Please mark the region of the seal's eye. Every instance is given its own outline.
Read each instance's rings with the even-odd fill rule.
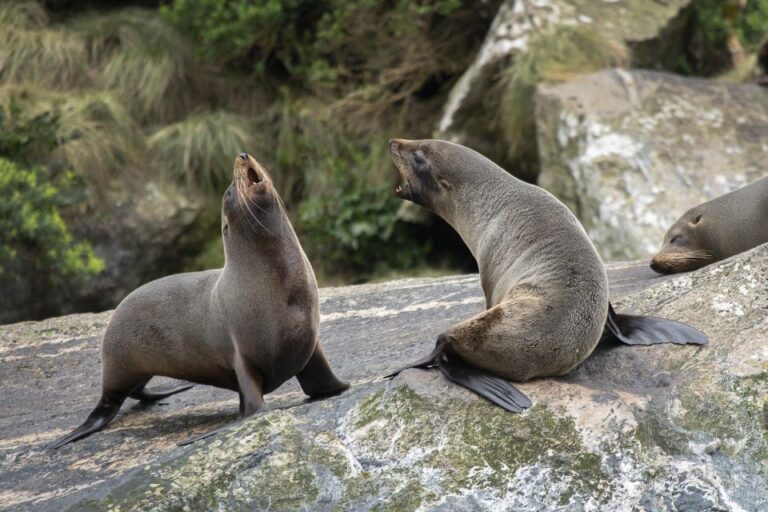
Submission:
[[[682,235],[676,235],[670,240],[670,244],[681,245],[682,245],[684,241]]]
[[[698,224],[702,217],[702,215],[700,214],[693,219],[692,220],[692,224]]]
[[[425,157],[423,151],[419,150],[413,153],[413,161],[415,166],[417,167],[421,167],[427,164],[427,161]]]

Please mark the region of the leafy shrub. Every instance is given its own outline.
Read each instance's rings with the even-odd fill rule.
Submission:
[[[379,114],[394,103],[414,96],[431,83],[439,83],[464,70],[474,54],[466,49],[476,45],[486,32],[488,20],[499,1],[445,0],[396,0],[392,2],[332,0],[320,2],[309,0],[272,0],[256,3],[245,0],[175,0],[162,8],[163,14],[183,32],[200,41],[204,52],[235,67],[258,72],[268,70],[271,77],[287,77],[318,94],[345,97],[341,105],[363,115],[369,125],[371,113]]]
[[[96,257],[89,243],[74,241],[59,212],[59,208],[62,204],[62,193],[39,168],[21,168],[7,159],[0,158],[0,196],[4,197],[0,205],[0,278],[6,279],[14,277],[9,272],[22,270],[46,274],[53,283],[64,278],[84,276],[99,273],[104,267],[103,261]],[[75,176],[71,173],[60,180],[66,186],[74,186]]]
[[[24,162],[28,164],[35,163],[40,154],[49,154],[55,147],[55,127],[58,121],[57,115],[49,111],[41,112],[30,118],[25,118],[21,108],[15,100],[11,97],[6,105],[0,105],[0,155],[7,157],[12,160]]]
[[[316,170],[322,170],[322,174],[315,174],[314,179],[321,181],[312,187],[317,191],[300,205],[298,226],[302,236],[302,241],[315,265],[324,271],[362,278],[392,269],[410,268],[424,263],[429,248],[428,244],[415,242],[407,227],[397,221],[397,210],[401,202],[394,194],[390,183],[377,183],[372,178],[371,167],[382,160],[383,150],[363,150],[350,144],[339,144],[340,151],[325,151],[316,163]]]
[[[693,31],[696,36],[691,51],[691,63],[687,67],[692,67],[694,72],[705,75],[716,74],[728,69],[732,64],[728,46],[728,38],[734,36],[747,53],[754,52],[768,33],[768,0],[749,0],[742,11],[737,2],[718,0],[696,0],[693,4]]]

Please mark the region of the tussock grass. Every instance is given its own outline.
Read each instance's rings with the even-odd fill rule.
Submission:
[[[536,34],[530,39],[528,50],[520,54],[507,72],[501,103],[501,124],[508,147],[508,156],[512,159],[536,158],[533,93],[537,84],[543,82],[565,82],[581,74],[594,72],[604,68],[625,66],[628,60],[628,52],[623,45],[606,38],[592,28],[560,26],[556,28]]]
[[[251,150],[253,129],[247,118],[224,112],[214,112],[186,117],[187,113],[215,103],[218,96],[224,97],[222,79],[216,79],[210,68],[197,60],[188,42],[155,11],[141,8],[128,8],[99,13],[85,13],[58,23],[51,21],[40,3],[11,2],[0,6],[0,32],[5,40],[0,45],[0,105],[14,102],[27,119],[53,112],[56,148],[51,155],[35,155],[37,160],[72,169],[87,177],[98,192],[103,193],[112,179],[136,172],[152,173],[156,167],[163,171],[160,175],[200,188],[223,182],[222,176],[228,176],[231,162],[240,151]]]
[[[232,165],[237,155],[244,151],[252,152],[258,159],[258,155],[253,149],[256,145],[253,128],[247,117],[223,111],[215,111],[195,114],[181,121],[158,129],[148,139],[149,153],[153,164],[163,176],[174,181],[183,181],[187,186],[210,188],[220,192],[222,186],[231,179]]]
[[[87,85],[89,81],[87,53],[81,38],[72,32],[48,26],[48,18],[43,8],[37,3],[22,3],[10,2],[0,6],[0,32],[2,39],[0,46],[0,83],[27,83],[56,88],[63,88]]]
[[[55,120],[54,130],[55,148],[51,155],[31,155],[34,159],[40,161],[48,159],[53,165],[75,170],[91,179],[98,190],[103,190],[109,181],[118,176],[126,177],[128,173],[136,170],[140,165],[144,149],[144,142],[138,127],[120,101],[113,95],[107,92],[95,92],[91,91],[78,93],[53,91],[29,86],[2,86],[0,90],[0,105],[6,107],[12,103],[20,107],[23,117],[30,119],[48,114]]]
[[[174,28],[167,24],[153,11],[137,8],[128,8],[105,14],[92,14],[72,21],[71,26],[82,38],[91,62],[99,71],[97,82],[101,88],[116,91],[139,121],[162,122],[178,120],[191,109],[195,100],[201,93],[209,70],[195,59],[189,45]]]

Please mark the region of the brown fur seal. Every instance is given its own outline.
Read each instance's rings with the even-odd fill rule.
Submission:
[[[699,330],[671,320],[615,314],[609,303],[607,276],[602,261],[581,225],[567,207],[543,189],[520,181],[480,154],[468,148],[445,141],[433,140],[410,141],[395,139],[390,141],[390,153],[405,183],[395,189],[398,196],[429,208],[442,217],[457,231],[477,260],[487,310],[452,327],[438,336],[437,346],[431,354],[410,366],[422,368],[437,366],[447,378],[474,391],[508,410],[519,412],[531,405],[530,400],[504,380],[523,381],[536,377],[561,375],[571,370],[591,353],[607,328],[608,336],[630,344],[677,342],[706,343],[706,337]]]
[[[764,177],[742,188],[699,205],[687,211],[665,234],[661,250],[651,260],[650,267],[657,272],[667,274],[694,270],[745,251],[762,244],[768,242],[768,177]]]
[[[67,436],[48,446],[56,448],[100,430],[114,417],[125,399],[155,400],[192,387],[188,385],[154,392],[143,388],[152,376],[159,375],[230,389],[239,393],[241,417],[251,415],[263,405],[263,396],[295,375],[306,394],[312,397],[328,396],[342,391],[349,386],[334,376],[318,342],[318,295],[315,277],[268,174],[252,156],[243,153],[235,160],[233,181],[223,196],[221,216],[225,261],[223,269],[173,275],[143,285],[125,298],[117,308],[106,330],[102,345],[102,395],[98,405],[83,424]]]

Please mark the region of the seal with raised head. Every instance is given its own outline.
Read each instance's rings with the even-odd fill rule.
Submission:
[[[694,328],[672,320],[616,314],[609,303],[607,275],[601,259],[580,223],[565,205],[543,189],[520,181],[482,155],[466,147],[445,141],[392,139],[389,143],[390,154],[404,181],[395,191],[398,196],[430,209],[447,221],[459,234],[477,261],[487,310],[453,326],[438,336],[435,349],[429,355],[407,367],[426,368],[437,366],[446,377],[510,411],[519,412],[532,405],[530,400],[506,380],[521,382],[536,377],[563,375],[590,355],[603,336],[630,344],[677,343],[706,343],[706,336]]]
[[[661,249],[651,260],[650,267],[656,272],[668,274],[694,270],[727,258],[768,242],[768,177],[764,177],[742,188],[701,204],[687,211],[670,228],[665,235]]]
[[[221,269],[172,275],[146,284],[129,294],[118,306],[106,330],[102,344],[102,393],[99,403],[83,424],[68,435],[50,444],[49,448],[57,448],[98,431],[114,418],[125,399],[155,400],[189,388],[189,384],[162,390],[148,390],[144,385],[154,376],[163,376],[230,389],[239,393],[241,417],[251,415],[263,406],[263,396],[295,376],[306,394],[312,397],[328,396],[344,390],[349,386],[334,375],[318,342],[319,313],[317,285],[313,271],[287,216],[283,205],[266,170],[250,155],[244,153],[236,157],[232,182],[222,198],[221,222],[226,265]]]

